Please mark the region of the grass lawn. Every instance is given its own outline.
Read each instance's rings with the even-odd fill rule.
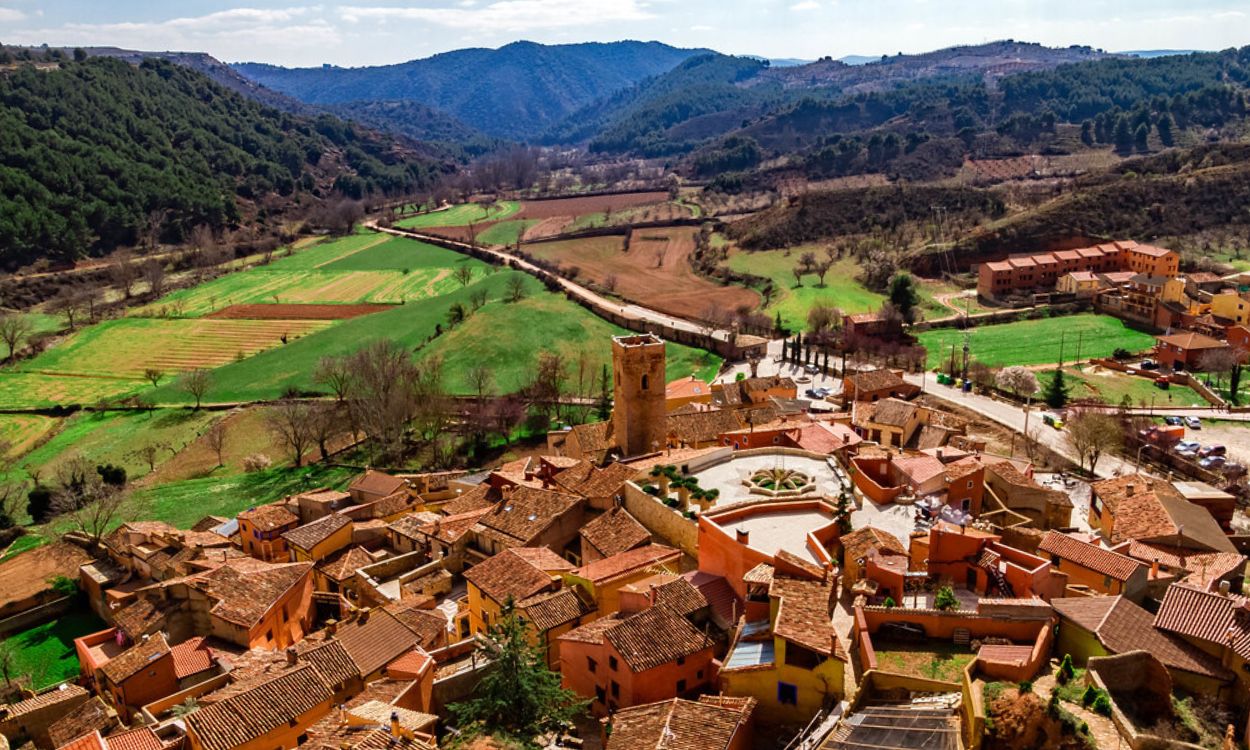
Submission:
[[[777,291],[771,304],[763,310],[771,317],[780,312],[784,325],[791,330],[806,330],[808,311],[818,303],[832,305],[847,313],[865,312],[877,309],[884,300],[884,296],[866,289],[857,280],[860,270],[856,261],[847,257],[835,263],[826,276],[826,287],[817,287],[818,278],[813,274],[803,276],[803,286],[797,288],[792,270],[804,252],[815,252],[818,259],[823,258],[823,251],[815,247],[802,246],[790,249],[754,252],[736,251],[731,253],[728,263],[732,270],[771,278]]]
[[[27,320],[31,327],[30,335],[35,336],[43,334],[58,332],[66,327],[65,321],[61,316],[38,313],[19,313],[19,316]],[[0,342],[0,360],[8,358],[10,352],[7,344]],[[18,351],[22,351],[23,347],[19,342]]]
[[[976,658],[976,654],[965,647],[937,641],[930,641],[923,643],[912,644],[904,643],[874,643],[879,668],[885,671],[951,682],[959,682],[964,669],[969,662]]]
[[[54,620],[8,636],[7,640],[17,647],[13,667],[16,674],[30,676],[34,689],[40,689],[76,677],[80,671],[73,640],[78,637],[105,629],[107,625],[83,605],[80,610],[68,613]]]
[[[1079,355],[1082,359],[1111,356],[1118,347],[1134,352],[1145,351],[1154,345],[1154,338],[1149,334],[1129,328],[1124,322],[1110,316],[1087,314],[1021,321],[973,328],[970,342],[972,358],[992,366],[1035,365],[1058,363],[1061,349],[1064,359],[1070,363]],[[937,366],[949,358],[952,344],[959,351],[963,347],[964,331],[952,328],[926,331],[919,334],[920,343],[928,349],[928,365]]]
[[[405,228],[416,228],[446,226],[462,226],[478,222],[502,220],[520,211],[520,203],[513,201],[503,201],[486,206],[474,203],[457,205],[447,209],[409,217],[396,221],[395,226]]]
[[[921,302],[920,306],[925,319],[929,320],[948,317],[958,314],[949,307],[940,303],[936,296],[958,294],[966,290],[947,281],[917,278],[917,289]],[[978,301],[974,290],[972,296],[951,298],[951,300],[961,312],[972,315],[988,311]]]
[[[578,351],[588,347],[605,359],[610,349],[610,337],[624,332],[557,294],[547,293],[535,278],[522,274],[528,293],[522,303],[503,302],[508,277],[521,272],[501,270],[477,278],[466,288],[457,288],[439,297],[408,303],[387,311],[340,322],[334,326],[276,349],[223,366],[213,372],[214,384],[207,397],[208,402],[253,401],[274,398],[290,386],[305,391],[318,390],[310,378],[320,357],[350,353],[370,341],[389,337],[423,356],[439,353],[446,358],[446,382],[453,391],[469,392],[464,378],[469,367],[483,361],[494,364],[497,388],[510,391],[531,377],[534,358],[541,349],[561,350],[574,362]],[[698,371],[704,374],[714,373],[721,363],[719,357],[677,345],[669,345],[669,374],[674,377]],[[490,301],[458,327],[432,339],[439,328],[446,329],[448,309],[457,301],[468,306],[471,293],[481,286],[487,290]],[[151,395],[161,404],[186,404],[190,399],[170,384],[164,384]]]
[[[1126,395],[1134,406],[1154,404],[1161,407],[1172,406],[1209,405],[1194,389],[1173,383],[1167,390],[1158,388],[1150,380],[1112,371],[1078,372],[1070,368],[1065,368],[1065,379],[1070,386],[1069,395],[1072,399],[1096,398],[1110,404],[1120,404]],[[1043,393],[1053,377],[1053,371],[1036,372]]]
[[[491,245],[511,246],[515,244],[523,232],[540,221],[535,219],[527,220],[514,220],[499,222],[478,233],[476,239],[481,243]]]

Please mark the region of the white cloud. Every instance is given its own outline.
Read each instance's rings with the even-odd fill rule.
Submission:
[[[790,6],[790,10],[801,12],[815,10],[819,8],[820,4],[814,0],[803,0]]]
[[[27,17],[25,13],[17,9],[13,8],[0,7],[0,22],[14,22],[23,20]]]
[[[699,32],[708,32],[716,30],[714,27],[706,25],[694,25],[690,27],[690,31]]]
[[[381,6],[340,6],[337,11],[342,19],[349,22],[372,20],[383,21],[416,21],[456,28],[489,29],[515,32],[618,22],[647,20],[654,17],[639,0],[497,0],[481,7],[467,7]]]
[[[320,7],[301,7],[281,8],[233,8],[199,16],[180,17],[153,21],[88,24],[84,23],[68,23],[55,27],[15,31],[6,35],[5,41],[30,44],[115,46],[153,51],[175,50],[204,51],[227,60],[255,59],[261,53],[276,51],[299,54],[323,54],[327,48],[338,46],[341,41],[340,33],[320,15]]]

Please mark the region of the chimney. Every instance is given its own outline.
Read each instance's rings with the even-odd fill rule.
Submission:
[[[402,734],[400,729],[399,716],[397,711],[392,711],[390,717],[390,735],[395,738],[400,738]]]
[[[1151,565],[1150,578],[1157,579],[1159,575],[1160,569],[1160,565],[1158,560],[1152,560]]]
[[[369,617],[370,611],[370,607],[364,607],[359,610],[358,615],[358,624],[363,625],[367,622]]]
[[[1125,489],[1126,497],[1132,497],[1135,489],[1134,485],[1130,483],[1126,485]]]
[[[736,541],[740,544],[746,545],[749,544],[749,531],[739,527],[736,531]]]
[[[1218,589],[1221,596],[1226,597],[1230,596],[1231,587],[1231,583],[1227,580],[1220,580]]]
[[[936,458],[942,462],[944,453],[942,448],[938,447],[936,451]]]
[[[287,666],[294,666],[298,661],[298,654],[295,648],[292,646],[286,648],[285,653]]]
[[[326,640],[332,639],[336,635],[338,622],[337,620],[332,618],[326,621],[325,628]]]

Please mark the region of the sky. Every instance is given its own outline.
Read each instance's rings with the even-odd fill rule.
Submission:
[[[1250,4],[1243,0],[737,0],[363,0],[303,5],[284,0],[0,0],[0,43],[64,46],[111,46],[154,51],[203,51],[228,62],[253,61],[292,66],[390,64],[465,47],[496,47],[521,39],[550,44],[628,39],[655,40],[682,47],[710,48],[724,53],[798,59],[922,52],[949,46],[1009,38],[1055,46],[1081,44],[1112,51],[1160,49],[1219,49],[1250,44]]]

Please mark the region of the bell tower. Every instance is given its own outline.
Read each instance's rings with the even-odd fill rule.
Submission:
[[[612,347],[614,386],[614,401],[612,419],[614,436],[623,458],[662,450],[665,446],[666,413],[665,379],[666,359],[665,342],[653,334],[614,337]]]

